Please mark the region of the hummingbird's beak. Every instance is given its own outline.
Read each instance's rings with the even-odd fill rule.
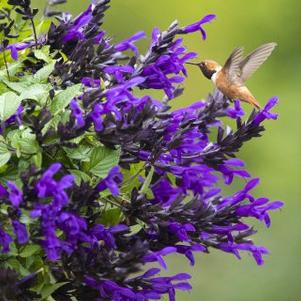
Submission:
[[[196,66],[200,66],[198,65],[200,64],[191,62],[187,62],[185,64],[193,65]]]

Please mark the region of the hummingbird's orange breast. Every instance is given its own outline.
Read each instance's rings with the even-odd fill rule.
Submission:
[[[256,99],[247,87],[239,83],[240,82],[236,83],[229,79],[229,77],[227,76],[223,70],[222,70],[217,74],[216,78],[216,82],[215,83],[217,88],[226,96],[232,100],[238,99],[242,101],[247,102],[254,105],[258,108],[260,108],[260,106]]]

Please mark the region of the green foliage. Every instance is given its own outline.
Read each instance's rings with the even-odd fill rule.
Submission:
[[[0,116],[1,120],[6,120],[15,113],[21,103],[21,99],[18,95],[13,92],[8,92],[1,95],[0,96]]]
[[[45,145],[41,146],[37,136],[32,130],[33,125],[31,119],[24,119],[20,125],[8,126],[0,133],[0,183],[5,185],[7,181],[14,181],[17,185],[21,185],[20,175],[32,166],[39,170],[55,162],[62,162],[69,172],[75,176],[76,185],[86,182],[94,185],[107,176],[110,169],[119,164],[120,154],[120,149],[111,149],[98,142],[96,137],[89,131],[72,141],[77,147],[63,146],[56,135],[58,124],[65,124],[69,119],[71,112],[69,106],[71,100],[82,94],[83,87],[80,83],[63,89],[58,87],[54,92],[50,80],[57,80],[52,76],[57,57],[64,58],[64,53],[50,53],[49,46],[33,50],[28,57],[28,51],[20,52],[18,62],[13,62],[7,54],[9,78],[1,60],[0,79],[0,118],[2,125],[13,115],[17,112],[18,108],[22,105],[24,111],[29,110],[34,118],[38,118],[42,111],[46,109],[50,112],[51,118],[45,125],[41,133],[42,136],[49,131],[55,133],[44,140]],[[0,267],[8,267],[14,269],[20,276],[25,277],[33,273],[37,273],[37,282],[33,290],[41,295],[40,301],[49,301],[54,300],[51,295],[58,289],[68,282],[57,283],[49,268],[44,251],[35,241],[24,246],[12,244],[9,254],[0,254]],[[123,218],[119,207],[107,204],[105,200],[112,198],[108,190],[101,194],[104,209],[100,214],[99,221],[108,227],[118,224]],[[41,66],[37,71],[32,73],[28,72],[18,76],[25,63],[26,59],[33,63]],[[29,232],[35,227],[35,222],[28,215],[23,213],[21,220]],[[23,29],[20,40],[31,33],[20,19],[16,25]],[[57,145],[54,152],[47,152],[43,147]],[[36,27],[38,31],[45,31],[47,21]],[[0,205],[0,216],[3,212],[7,216],[7,207]],[[129,178],[134,176],[138,170],[126,171]],[[0,2],[0,9],[5,6],[5,2]],[[11,236],[13,232],[11,228]]]
[[[64,90],[58,92],[54,99],[51,103],[50,110],[51,112],[54,116],[61,112],[68,106],[72,99],[81,94],[81,92],[80,94],[82,88],[81,83],[77,85],[71,86]]]
[[[120,155],[120,151],[118,150],[114,150],[101,146],[92,149],[91,153],[89,157],[89,161],[84,163],[83,166],[83,170],[90,173],[95,176],[100,177],[98,178],[103,178],[107,175],[109,170],[114,166],[118,165]]]

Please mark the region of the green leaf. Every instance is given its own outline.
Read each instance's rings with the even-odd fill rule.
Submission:
[[[112,209],[106,210],[102,215],[100,221],[103,224],[107,226],[112,226],[117,225],[120,221],[122,216],[122,212],[121,212],[120,208],[114,208]]]
[[[43,82],[47,82],[50,75],[53,72],[55,64],[55,61],[52,62],[45,66],[35,73],[34,78],[33,76],[34,82],[42,83]]]
[[[1,79],[6,86],[12,90],[20,94],[24,91],[29,88],[30,84],[31,83],[26,81],[18,82],[12,82],[7,80],[3,78],[1,78]]]
[[[32,256],[37,253],[41,251],[41,247],[38,245],[27,245],[21,252],[19,255],[20,257],[25,258]]]
[[[37,101],[41,106],[44,105],[49,95],[50,86],[46,84],[32,84],[32,85],[25,89],[21,92],[20,97],[22,100],[27,99],[31,99]]]
[[[103,146],[99,147],[97,147],[93,149],[91,155],[89,163],[85,164],[84,165],[84,169],[86,169],[94,175],[101,178],[105,178],[112,167],[118,165],[120,157],[120,150],[113,150]]]
[[[16,148],[17,151],[26,155],[35,154],[40,150],[40,148],[35,135],[29,132],[31,131],[28,130],[15,130],[12,134],[8,136],[11,142],[12,147]]]
[[[64,148],[65,151],[68,157],[71,159],[79,160],[83,162],[88,161],[92,150],[91,147],[90,147],[86,145],[80,145],[76,148]]]
[[[154,174],[154,167],[152,167],[145,180],[142,187],[141,186],[140,193],[142,194],[146,194],[148,191]]]
[[[11,157],[11,153],[8,149],[6,145],[4,143],[5,140],[4,140],[3,136],[0,136],[0,167],[4,166],[10,159]]]
[[[41,152],[38,152],[38,153],[31,157],[31,164],[34,164],[39,170],[42,166],[43,157]]]
[[[50,46],[48,45],[46,46],[45,46],[40,49],[35,50],[34,53],[35,57],[40,60],[42,60],[47,63],[49,63],[53,60],[52,59],[50,56]]]
[[[141,184],[139,180],[139,176],[145,176],[145,163],[141,162],[134,164],[130,164],[130,168],[128,169],[124,169],[122,170],[123,178],[123,184],[121,189],[124,194],[128,194],[130,192],[134,189],[139,189],[140,186],[141,188]]]
[[[74,169],[70,169],[72,170],[68,170],[75,176],[75,181],[77,185],[80,185],[82,181],[86,182],[90,182],[91,180],[90,176],[88,175],[84,172],[79,170]]]
[[[17,271],[17,273],[18,273],[22,276],[28,276],[30,274],[30,270],[29,272],[16,258],[11,258],[7,260],[7,263],[9,267]]]
[[[19,60],[11,63],[8,65],[8,69],[10,76],[14,76],[17,72],[21,71],[21,67],[23,66],[23,63],[21,59],[19,57]],[[1,71],[0,69],[0,76],[7,78],[7,72],[5,68],[4,67]]]
[[[68,106],[72,99],[81,94],[82,85],[80,84],[79,84],[69,87],[65,90],[59,92],[55,97],[51,104],[50,110],[53,115],[55,115],[59,113],[59,112],[63,110]]]
[[[44,285],[40,293],[42,297],[42,301],[43,300],[49,297],[57,290],[61,287],[68,283],[69,282],[62,282],[60,283],[52,284],[48,284]]]
[[[5,121],[6,120],[16,112],[21,103],[21,100],[18,95],[13,92],[9,92],[2,94],[0,97],[0,117],[2,121]]]

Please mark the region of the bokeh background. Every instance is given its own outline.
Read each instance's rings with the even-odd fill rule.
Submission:
[[[301,83],[301,40],[299,36],[301,29],[301,0],[254,0],[250,1],[234,0],[221,1],[217,0],[114,0],[112,4],[112,8],[107,14],[104,26],[111,37],[118,42],[139,30],[144,30],[149,36],[154,26],[164,29],[176,18],[183,25],[192,23],[207,13],[217,13],[217,20],[205,26],[209,37],[205,42],[201,41],[200,36],[196,34],[185,38],[185,43],[190,50],[198,52],[201,58],[212,58],[222,63],[236,46],[245,46],[247,52],[265,42],[276,41],[279,47],[265,65],[253,76],[248,85],[263,105],[272,96],[276,95],[280,97],[280,105],[276,108],[281,118],[276,122],[266,122],[267,130],[263,138],[251,142],[240,152],[240,157],[244,159],[253,176],[260,176],[261,184],[255,193],[275,199],[285,200],[286,206],[282,211],[273,213],[273,226],[268,230],[258,224],[260,231],[255,237],[256,243],[267,246],[271,253],[266,259],[266,266],[258,267],[250,257],[245,255],[241,262],[228,254],[214,251],[209,255],[198,256],[198,264],[191,269],[185,260],[172,259],[171,272],[185,271],[193,274],[193,291],[189,293],[180,293],[178,301],[297,301],[301,300],[301,146],[301,96],[299,92]],[[189,79],[185,82],[185,94],[174,102],[175,107],[184,106],[204,97],[212,90],[212,84],[200,75],[199,71],[192,67],[189,71]],[[70,0],[65,8],[74,14],[78,13],[89,4],[90,0]],[[36,4],[42,8],[46,0],[35,0]],[[148,46],[146,41],[140,43],[141,48]],[[249,106],[244,106],[246,110],[250,110]]]

